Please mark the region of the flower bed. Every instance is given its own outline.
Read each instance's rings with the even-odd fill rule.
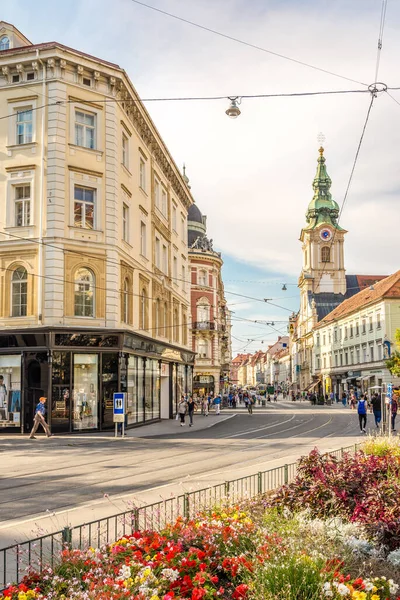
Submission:
[[[302,461],[296,482],[282,488],[271,498],[248,502],[245,508],[220,508],[200,514],[192,520],[179,519],[161,532],[149,531],[136,532],[102,548],[90,548],[84,551],[65,549],[55,569],[45,568],[42,573],[29,573],[19,586],[11,586],[0,596],[0,600],[124,600],[202,600],[219,599],[226,600],[319,600],[325,599],[374,600],[400,599],[397,593],[400,576],[400,549],[397,545],[396,511],[391,511],[394,501],[389,490],[395,490],[400,474],[399,457],[385,450],[381,455],[358,453],[354,458],[346,456],[341,460],[321,457],[316,451]],[[371,488],[379,491],[379,497],[372,502]],[[382,539],[390,542],[390,547],[382,543]]]

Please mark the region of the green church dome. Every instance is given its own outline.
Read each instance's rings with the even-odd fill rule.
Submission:
[[[326,170],[324,152],[322,146],[319,150],[318,165],[316,175],[313,181],[314,196],[309,204],[306,215],[307,225],[304,229],[313,229],[323,224],[329,224],[338,230],[342,229],[337,222],[339,215],[339,205],[334,201],[330,192],[330,188],[332,182]]]

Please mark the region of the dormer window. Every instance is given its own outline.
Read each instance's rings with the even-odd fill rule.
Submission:
[[[0,38],[0,51],[7,50],[10,48],[10,41],[8,37],[6,36],[2,36],[4,37]]]

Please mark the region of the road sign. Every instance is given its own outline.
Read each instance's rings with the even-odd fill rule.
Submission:
[[[125,393],[113,393],[113,417],[114,423],[124,423],[125,419]]]
[[[387,386],[387,398],[388,396],[391,402],[393,390],[393,384],[391,383],[390,382]]]

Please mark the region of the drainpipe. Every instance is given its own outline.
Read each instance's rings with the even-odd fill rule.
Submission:
[[[47,112],[45,106],[42,113],[41,134],[41,165],[40,178],[39,201],[39,217],[38,221],[39,233],[38,258],[38,300],[37,304],[38,318],[38,324],[42,324],[43,320],[43,292],[44,288],[43,281],[43,227],[44,216],[43,214],[44,208],[44,188],[45,158],[45,121]],[[44,103],[47,104],[48,100],[46,92],[46,67],[42,60],[39,57],[39,51],[37,48],[36,55],[38,61],[42,67],[42,95],[45,100]]]

